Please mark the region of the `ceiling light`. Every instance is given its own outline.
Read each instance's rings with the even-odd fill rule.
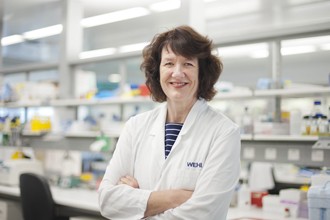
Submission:
[[[103,49],[100,49],[96,50],[86,51],[80,53],[79,56],[80,59],[84,59],[88,58],[97,57],[103,56],[110,55],[114,54],[116,51],[116,49],[114,48],[107,48]]]
[[[181,5],[181,1],[179,0],[168,0],[166,1],[165,1],[154,3],[149,6],[149,9],[155,12],[161,12],[168,11],[172,10],[179,9]]]
[[[330,50],[330,43],[326,44],[324,44],[320,45],[320,49],[323,50]]]
[[[84,27],[91,27],[119,21],[126,20],[130,19],[147,15],[150,13],[148,10],[142,7],[134,7],[136,8],[132,8],[113,12],[96,16],[85,18],[81,20],[81,25]]]
[[[220,2],[220,6],[218,7],[211,7],[206,10],[206,14],[209,19],[215,19],[223,17],[228,17],[232,16],[239,15],[241,16],[242,14],[251,13],[258,11],[262,8],[262,4],[260,0],[248,0],[250,1],[242,0],[237,0],[235,1],[227,1],[225,4]]]
[[[1,40],[1,45],[3,46],[7,46],[9,45],[23,42],[24,40],[23,36],[19,35],[10,35],[12,36],[3,37]]]
[[[256,53],[260,51],[264,51],[268,52],[268,47],[267,43],[257,43],[255,44],[251,44],[235,46],[226,47],[222,47],[218,48],[218,54],[222,57],[227,58],[232,57],[253,56],[253,52],[254,53]],[[260,52],[264,54],[265,56],[265,52]],[[257,55],[259,54],[255,55],[254,56],[259,56]]]
[[[148,42],[142,42],[144,43],[140,43],[134,44],[126,45],[119,47],[119,52],[122,53],[131,52],[143,50],[144,47],[150,43]]]
[[[253,58],[258,59],[262,58],[266,58],[270,55],[269,54],[268,50],[259,50],[251,52],[250,57]]]
[[[299,46],[308,45],[318,45],[326,43],[330,43],[330,35],[325,35],[327,36],[322,36],[312,37],[296,39],[288,40],[283,40],[281,44],[282,44],[283,47]]]
[[[55,25],[43,28],[30,31],[23,33],[24,38],[28,40],[32,40],[42,38],[51,36],[59,34],[62,32],[63,26],[60,24],[56,25]]]
[[[288,47],[282,47],[281,49],[281,53],[283,56],[288,55],[300,54],[307,53],[315,52],[316,51],[316,47],[311,45],[307,45],[305,46]]]

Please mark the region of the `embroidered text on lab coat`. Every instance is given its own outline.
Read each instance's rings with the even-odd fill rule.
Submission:
[[[200,163],[196,162],[187,162],[187,167],[200,168],[204,167],[203,166],[203,164],[201,161]]]

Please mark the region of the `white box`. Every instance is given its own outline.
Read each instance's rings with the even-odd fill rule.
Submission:
[[[28,172],[39,174],[43,175],[43,168],[41,162],[36,160],[28,159],[17,159],[15,160],[5,160],[0,168],[0,184],[17,186],[19,184],[19,180],[20,174]]]

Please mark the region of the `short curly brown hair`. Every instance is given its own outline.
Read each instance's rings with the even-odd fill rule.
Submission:
[[[223,65],[220,59],[216,56],[212,54],[213,45],[211,40],[201,35],[192,28],[188,26],[180,26],[170,30],[156,35],[153,39],[150,44],[143,49],[143,61],[140,67],[145,73],[146,79],[146,84],[150,91],[153,100],[159,102],[163,102],[167,100],[167,98],[160,84],[160,73],[159,68],[161,61],[161,54],[164,47],[170,47],[175,54],[188,58],[197,58],[199,66],[199,84],[197,94],[197,99],[202,98],[209,101],[215,96],[216,92],[214,85],[218,80],[223,69]]]

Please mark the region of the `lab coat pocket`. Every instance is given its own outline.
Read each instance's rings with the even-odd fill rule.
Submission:
[[[200,173],[202,171],[198,170],[179,170],[177,174],[177,179],[176,177],[177,183],[177,188],[179,189],[194,190]]]

